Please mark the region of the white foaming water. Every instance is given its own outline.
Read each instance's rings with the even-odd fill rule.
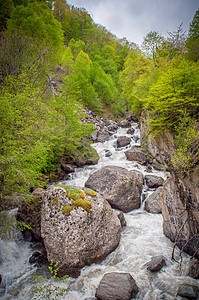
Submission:
[[[71,300],[84,300],[87,298],[95,296],[96,289],[100,281],[104,274],[113,271],[130,273],[136,281],[140,291],[137,300],[172,300],[176,299],[176,293],[180,285],[184,283],[199,285],[198,281],[190,278],[183,275],[189,263],[189,256],[185,254],[182,255],[183,261],[182,269],[179,264],[171,260],[173,247],[173,243],[164,236],[162,228],[162,214],[150,214],[143,210],[143,206],[139,209],[124,215],[128,225],[123,229],[120,243],[117,249],[113,252],[100,264],[93,264],[82,269],[81,275],[77,278],[69,278],[67,284],[68,290],[66,294],[58,299]],[[3,257],[0,261],[0,273],[4,279],[8,281],[6,294],[1,299],[29,300],[34,298],[31,289],[34,284],[30,275],[34,272],[33,267],[27,262],[30,255],[30,250],[28,246],[25,242],[9,242],[9,244],[0,240],[0,252]],[[127,160],[124,152],[133,145],[141,145],[132,139],[129,147],[123,148],[118,151],[116,148],[116,141],[118,137],[123,135],[130,136],[126,134],[127,129],[120,128],[111,138],[109,141],[102,143],[96,143],[92,145],[97,151],[100,157],[99,164],[92,166],[88,166],[81,168],[77,168],[70,180],[60,182],[61,184],[83,186],[90,175],[104,166],[111,165],[123,167],[129,170],[139,170],[144,174],[148,174],[145,166],[140,165],[136,162],[132,162]],[[158,255],[164,255],[167,260],[167,265],[159,273],[152,273],[146,269],[145,265],[152,257]],[[166,178],[167,174],[152,169],[152,174]],[[46,269],[39,269],[39,277],[46,278]],[[139,130],[137,124],[131,124],[135,131],[134,135],[139,136]],[[144,186],[143,193],[149,194],[152,192]],[[108,149],[113,154],[109,157],[105,157]],[[175,253],[177,258],[179,258],[179,250],[177,249]],[[59,284],[60,288],[66,287],[61,281]]]

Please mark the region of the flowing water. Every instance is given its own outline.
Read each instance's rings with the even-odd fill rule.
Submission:
[[[189,256],[185,254],[182,255],[183,260],[182,265],[171,260],[173,245],[163,234],[162,225],[163,220],[161,214],[156,214],[146,213],[142,204],[140,209],[125,214],[127,225],[123,230],[120,243],[117,249],[113,252],[100,264],[93,264],[82,269],[81,275],[77,278],[68,278],[67,285],[63,283],[59,283],[60,287],[67,286],[68,290],[66,294],[60,299],[71,300],[81,300],[95,296],[96,288],[104,274],[113,271],[130,273],[136,281],[140,291],[136,299],[155,300],[164,299],[168,300],[177,299],[176,294],[179,287],[182,283],[187,283],[199,286],[199,281],[186,276],[184,276],[189,265]],[[0,240],[0,273],[2,276],[2,283],[5,287],[4,290],[5,294],[0,298],[5,299],[28,300],[33,298],[32,287],[35,283],[31,275],[37,273],[42,279],[49,276],[46,272],[46,268],[38,269],[27,262],[32,252],[29,245],[18,238],[14,241],[6,241]],[[92,166],[88,166],[81,168],[77,168],[75,173],[71,174],[70,180],[62,181],[61,184],[83,186],[85,182],[92,173],[107,165],[113,165],[123,167],[129,170],[139,170],[144,174],[148,174],[146,167],[134,162],[126,160],[125,151],[133,145],[139,145],[139,130],[137,124],[133,123],[132,128],[136,129],[134,134],[131,138],[131,145],[121,149],[116,149],[116,141],[119,135],[127,135],[127,129],[119,128],[109,141],[102,143],[96,143],[92,145],[97,151],[100,157],[99,164]],[[152,273],[146,269],[145,265],[152,257],[158,255],[164,255],[167,260],[167,265],[159,273]],[[152,170],[152,174],[165,178],[169,175],[163,172]],[[153,192],[144,186],[143,190],[144,198]],[[175,251],[176,258],[179,258],[179,249]],[[106,157],[107,151],[111,152],[111,156]]]

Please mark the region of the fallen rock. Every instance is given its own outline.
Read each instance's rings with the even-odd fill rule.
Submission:
[[[121,136],[117,139],[116,143],[117,145],[117,149],[118,148],[124,147],[130,144],[131,140],[129,137],[125,136]]]
[[[130,128],[131,127],[131,123],[127,120],[122,120],[119,125],[123,128]]]
[[[186,284],[182,284],[179,288],[177,294],[177,296],[185,297],[185,299],[198,299],[199,295],[199,287],[197,286]]]
[[[45,193],[43,197],[43,201],[41,219],[41,233],[47,253],[48,262],[52,260],[55,262],[60,261],[60,266],[58,276],[62,276],[67,274],[71,276],[77,277],[80,273],[81,268],[85,266],[102,260],[119,245],[121,230],[121,226],[120,221],[116,214],[112,209],[107,201],[100,195],[88,189],[78,189],[71,187],[63,188],[58,186],[49,188]]]
[[[145,201],[145,210],[150,213],[160,213],[162,212],[161,203],[163,195],[163,187],[160,187],[150,195]]]
[[[127,130],[127,134],[133,135],[135,131],[135,129],[134,128],[130,128]]]
[[[104,300],[114,300],[118,299],[123,300],[129,300],[136,297],[137,294],[139,290],[137,285],[135,281],[132,276],[128,273],[111,272],[104,275],[100,282],[98,287],[96,291],[96,295],[97,299]]]
[[[120,221],[122,227],[125,227],[126,226],[126,222],[123,212],[118,210],[115,210],[116,213]]]
[[[106,151],[105,156],[105,157],[109,157],[113,155],[112,154],[110,150],[106,150],[105,153]]]
[[[133,146],[133,147],[125,152],[125,154],[128,160],[132,161],[136,161],[140,163],[141,164],[146,164],[148,161],[147,153],[139,147]]]
[[[71,164],[67,164],[63,163],[62,165],[61,163],[61,169],[68,174],[74,172],[76,167],[76,166]]]
[[[103,130],[99,132],[98,133],[97,138],[97,142],[104,142],[109,140],[110,139],[110,135],[108,131]]]
[[[158,187],[163,185],[164,181],[165,180],[161,177],[159,177],[155,175],[147,175],[145,176],[146,184],[149,188],[158,188]]]
[[[163,266],[167,265],[166,264],[166,260],[164,256],[157,256],[153,257],[148,263],[146,263],[147,270],[150,270],[152,272],[157,272],[161,270]]]
[[[199,279],[199,262],[194,261],[190,266],[186,275],[187,276],[191,277],[195,279]]]
[[[127,212],[131,211],[140,207],[140,199],[142,191],[143,183],[143,176],[141,172],[137,171],[129,171],[124,168],[115,166],[106,166],[92,174],[88,179],[85,184],[85,186],[90,188],[101,194],[111,205],[112,207],[123,211],[123,212]]]

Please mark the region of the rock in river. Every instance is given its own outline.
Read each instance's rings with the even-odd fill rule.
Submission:
[[[100,195],[95,192],[88,189],[79,189],[72,187],[63,188],[58,186],[49,188],[45,193],[43,197],[42,213],[41,218],[41,234],[46,248],[48,261],[52,260],[55,262],[60,261],[59,276],[67,274],[75,277],[79,275],[81,268],[92,263],[100,261],[103,259],[118,246],[120,240],[121,228],[121,224],[119,219],[106,200]]]
[[[143,176],[141,172],[137,171],[129,171],[125,168],[114,166],[106,166],[92,174],[88,179],[85,184],[85,186],[90,188],[98,192],[110,203],[112,207],[124,211],[122,212],[127,212],[131,211],[140,207],[140,198],[142,190],[143,184]]]

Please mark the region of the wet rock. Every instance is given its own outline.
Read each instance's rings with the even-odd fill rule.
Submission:
[[[73,152],[73,163],[79,167],[81,167],[85,165],[94,165],[98,163],[99,157],[99,156],[96,150],[88,144],[81,145],[83,146],[79,148],[79,150]]]
[[[61,169],[65,172],[69,174],[70,173],[74,172],[76,167],[76,166],[71,164],[67,164],[63,163],[62,165],[61,163]]]
[[[95,142],[97,141],[97,136],[98,132],[94,132],[91,136],[92,141]]]
[[[190,266],[186,275],[195,279],[199,279],[199,262],[194,261]]]
[[[139,147],[133,146],[133,147],[125,152],[125,154],[128,160],[132,161],[136,161],[140,163],[141,164],[146,164],[148,162],[147,153]]]
[[[139,290],[137,285],[135,281],[132,276],[128,273],[111,272],[113,273],[108,273],[103,276],[96,291],[96,295],[97,299],[106,300],[117,300],[115,299],[129,300],[135,297],[136,297],[137,294]]]
[[[24,201],[21,205],[18,212],[17,219],[17,220],[22,221],[26,224],[30,226],[31,228],[32,229],[28,230],[31,234],[32,238],[32,240],[41,241],[41,206],[43,194],[45,193],[45,189],[38,188],[34,190],[32,194],[32,198],[28,201]],[[27,234],[27,238],[31,238],[29,233],[25,233],[26,236]]]
[[[97,142],[104,142],[109,140],[110,139],[110,135],[108,131],[100,131],[97,136]]]
[[[161,177],[159,177],[155,175],[147,175],[145,176],[146,184],[149,188],[158,188],[158,187],[163,185],[164,181],[165,180]]]
[[[161,270],[163,266],[164,267],[166,264],[166,260],[164,256],[157,256],[153,257],[148,263],[146,263],[147,270],[151,271],[152,272],[157,272]]]
[[[107,127],[108,131],[112,134],[116,132],[118,128],[118,124],[116,122],[112,121]]]
[[[77,277],[80,273],[80,269],[87,265],[98,262],[103,259],[118,246],[120,240],[121,230],[120,220],[107,201],[100,195],[88,189],[77,189],[73,187],[67,189],[67,191],[63,188],[54,186],[48,189],[44,195],[43,199],[41,225],[41,233],[47,253],[48,261],[60,261],[59,276],[68,275]]]
[[[187,299],[199,299],[199,287],[197,286],[186,284],[182,284],[179,288],[177,294],[177,296],[185,297]]]
[[[134,128],[130,128],[127,130],[127,134],[133,135],[135,131],[135,129]]]
[[[85,186],[90,188],[101,194],[111,205],[112,207],[123,211],[124,212],[128,212],[132,210],[140,208],[140,200],[143,184],[143,176],[141,172],[137,171],[129,171],[124,168],[115,166],[106,166],[97,171],[90,176],[86,182]]]
[[[150,213],[161,213],[162,211],[161,205],[163,194],[163,187],[160,187],[155,191],[146,199],[145,204],[145,210]]]
[[[113,155],[112,154],[110,150],[106,150],[105,157],[109,157]]]
[[[194,179],[194,174],[191,173],[192,181],[183,182],[173,176],[173,174],[164,182],[163,191],[162,213],[163,217],[163,231],[166,237],[168,237],[172,242],[176,242],[177,246],[185,252],[192,256],[193,255],[199,259],[199,255],[198,248],[199,243],[198,228],[199,212],[198,208],[199,192],[198,180],[199,176],[199,170],[198,170]],[[185,183],[189,185],[189,191],[185,190]]]
[[[136,144],[140,139],[138,135],[134,135],[133,138],[133,139],[135,142]]]
[[[115,211],[120,221],[122,228],[126,226],[126,222],[125,217],[122,211],[116,210]]]
[[[129,137],[125,136],[121,136],[117,139],[116,143],[117,145],[117,149],[118,148],[124,147],[130,144],[131,140]]]
[[[33,237],[30,231],[26,230],[25,229],[22,233],[24,241],[28,242],[32,242],[33,241]]]
[[[123,128],[130,128],[131,127],[131,123],[127,120],[122,120],[119,125]]]
[[[47,253],[45,252],[36,251],[34,252],[33,253],[29,259],[29,263],[33,264],[34,263],[43,264],[47,262]]]

